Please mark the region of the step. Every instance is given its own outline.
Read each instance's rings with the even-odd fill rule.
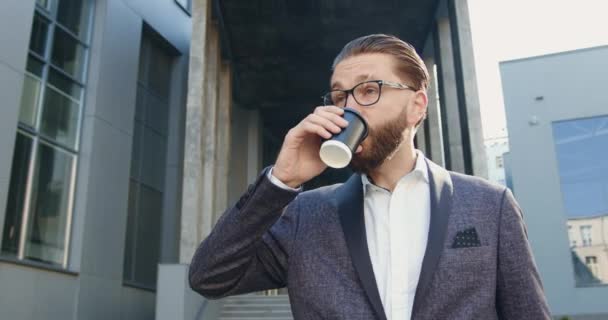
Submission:
[[[236,296],[224,298],[222,309],[220,315],[219,320],[260,320],[264,319],[269,320],[293,320],[288,295],[268,296],[249,294]]]

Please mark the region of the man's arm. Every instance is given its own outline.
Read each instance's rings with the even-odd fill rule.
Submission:
[[[210,234],[198,247],[191,262],[189,272],[189,280],[191,288],[207,298],[218,299],[226,296],[282,287],[286,286],[286,277],[288,258],[297,223],[297,201],[293,201],[299,192],[282,188],[271,182],[266,169],[233,207],[228,209],[220,218]]]
[[[532,255],[521,210],[510,190],[506,189],[504,193],[501,207],[499,224],[497,289],[496,304],[499,319],[551,319],[550,313],[539,274]]]

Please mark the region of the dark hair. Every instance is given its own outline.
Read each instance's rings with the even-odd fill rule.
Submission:
[[[429,85],[429,75],[426,66],[412,45],[392,35],[378,34],[372,34],[355,39],[346,44],[334,60],[331,70],[335,70],[336,65],[345,59],[356,55],[368,53],[383,53],[391,55],[397,59],[398,73],[410,79],[415,83],[409,84],[418,90],[422,89],[427,90]]]

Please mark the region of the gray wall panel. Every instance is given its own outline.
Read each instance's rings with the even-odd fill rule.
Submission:
[[[510,143],[510,157],[515,195],[522,207],[530,239],[546,290],[552,312],[558,314],[608,313],[606,302],[608,295],[608,286],[592,288],[575,288],[573,267],[570,254],[565,212],[562,201],[558,168],[552,130],[552,122],[563,120],[608,115],[608,96],[605,87],[608,82],[608,46],[500,63]],[[534,116],[539,122],[535,125],[529,124]],[[536,100],[538,96],[543,96],[543,100]]]
[[[180,8],[178,4],[173,0],[158,0],[154,1],[146,0],[123,0],[124,3],[140,16],[154,29],[158,32],[177,49],[183,54],[188,54],[190,46],[191,32],[192,25],[190,16]]]
[[[120,319],[122,300],[121,293],[122,289],[121,285],[121,281],[85,275],[79,276],[79,286],[80,284],[75,312],[73,319],[101,320],[116,319]]]
[[[87,199],[86,216],[84,225],[82,258],[80,272],[84,274],[118,280],[122,280],[123,259],[127,213],[128,190],[131,144],[131,137],[106,123],[102,120],[95,119],[94,123],[95,133],[92,143],[96,146],[92,151],[91,158],[86,160],[90,162],[87,194],[78,195]]]
[[[23,77],[28,50],[35,0],[4,0],[0,12],[0,42],[2,46],[0,53],[0,148],[0,195],[0,226],[4,226],[4,220],[9,179],[18,117],[19,105],[23,83]],[[0,228],[0,239],[2,239],[3,228]]]
[[[0,310],[2,310],[2,319],[20,320],[25,319],[72,319],[74,304],[78,281],[75,276],[53,272],[6,263],[0,263],[0,281],[2,290],[0,290]]]
[[[106,121],[111,125],[130,135],[133,131],[133,122],[136,91],[139,54],[142,26],[141,18],[128,9],[120,0],[108,1],[103,20],[103,33],[96,33],[97,36],[102,36],[95,43],[100,49],[98,60],[95,65],[96,69],[90,69],[92,77],[96,77],[96,88],[89,92],[89,98],[95,99],[93,103],[89,103],[86,107],[85,115],[94,115]]]
[[[0,189],[0,226],[4,226],[4,221],[7,195],[9,190],[10,173],[12,162],[18,115],[19,111],[19,105],[23,83],[23,74],[15,71],[0,62],[0,151]],[[4,228],[0,228],[0,239],[1,241]]]
[[[120,319],[155,319],[155,298],[156,294],[153,292],[140,290],[135,288],[127,287],[123,286],[121,292],[121,315]]]
[[[35,4],[35,0],[3,0],[1,5],[0,16],[0,43],[2,43],[2,50],[0,50],[0,63],[10,66],[16,70],[21,71],[25,69],[25,63],[27,56],[34,10]]]

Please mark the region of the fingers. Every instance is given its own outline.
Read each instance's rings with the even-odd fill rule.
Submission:
[[[333,106],[327,106],[325,107],[317,107],[313,114],[320,116],[331,121],[335,124],[343,128],[347,126],[348,122],[342,117],[344,110],[340,108]]]
[[[333,106],[319,106],[315,108],[314,113],[320,112],[321,111],[330,112],[341,116],[344,112],[344,109],[339,107]]]
[[[304,131],[310,133],[315,133],[320,136],[326,139],[327,139],[331,138],[332,134],[332,133],[322,126],[309,121],[308,122],[305,118],[300,124]]]
[[[322,116],[315,114],[311,114],[305,119],[308,121],[314,124],[318,125],[335,134],[339,133],[342,129],[332,121],[327,119]]]
[[[341,132],[349,123],[341,116],[345,111],[341,108],[333,106],[316,107],[314,112],[301,121],[299,125],[305,132],[311,133],[315,133],[323,138],[328,139],[334,134]]]

